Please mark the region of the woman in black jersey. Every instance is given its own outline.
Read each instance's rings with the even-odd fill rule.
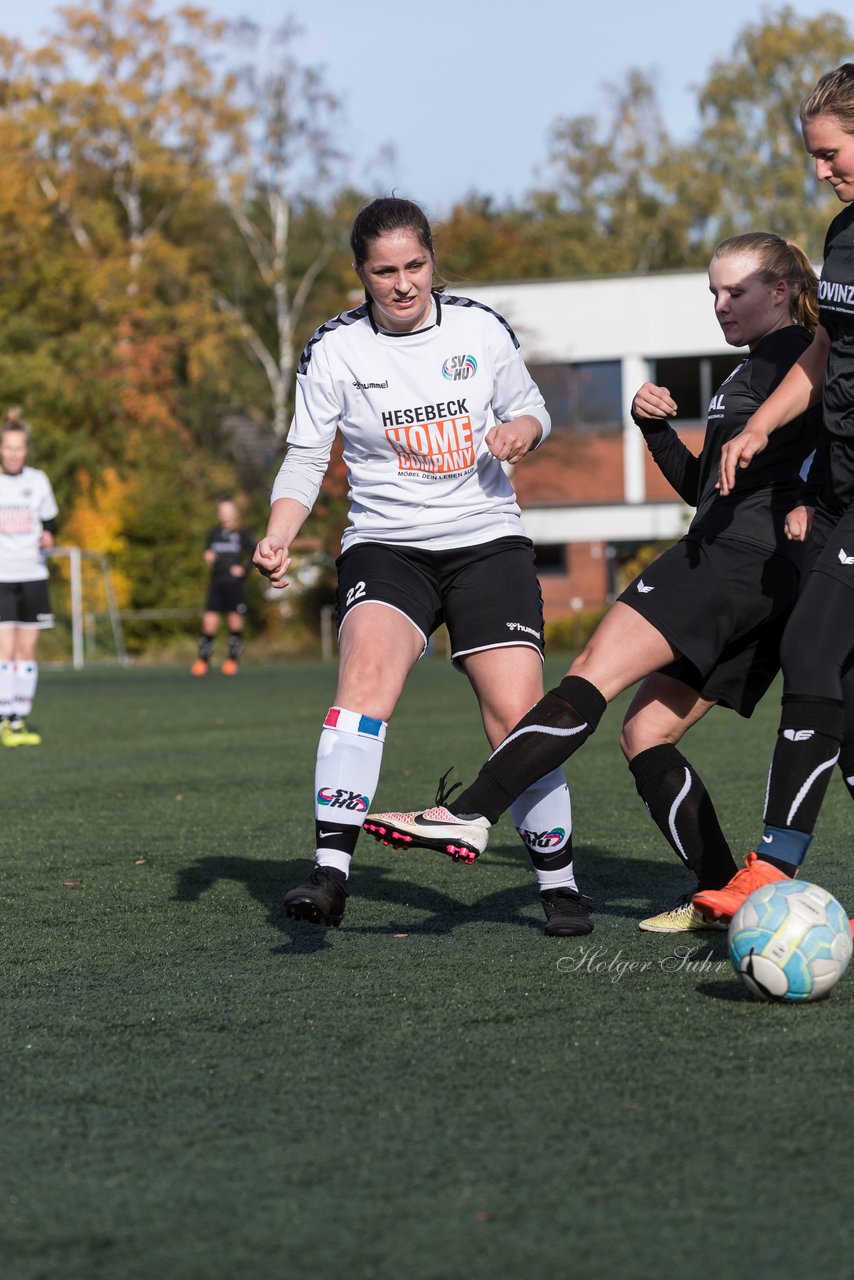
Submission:
[[[475,781],[451,807],[441,804],[423,814],[370,814],[364,829],[384,840],[443,849],[449,838],[480,853],[485,846],[489,827],[529,783],[567,758],[595,728],[608,701],[639,680],[644,680],[626,717],[621,742],[643,800],[668,841],[697,877],[699,887],[721,887],[735,871],[735,864],[702,781],[675,745],[717,702],[748,717],[778,671],[778,646],[782,625],[797,595],[801,546],[787,531],[787,514],[805,500],[800,471],[820,436],[820,414],[811,411],[781,433],[763,466],[724,497],[716,488],[721,447],[740,429],[809,346],[817,317],[817,280],[801,249],[770,233],[751,233],[721,242],[708,269],[716,315],[728,342],[749,351],[711,399],[703,451],[694,457],[668,423],[678,409],[668,390],[646,382],[634,397],[632,413],[657,464],[680,495],[698,510],[686,535],[628,587],[603,620],[559,687],[546,695],[498,747]],[[679,931],[709,927],[691,904],[689,893],[672,910],[641,924],[656,931]]]
[[[846,207],[831,223],[826,237],[819,293],[819,323],[812,343],[777,390],[721,452],[720,493],[725,497],[735,492],[762,462],[779,437],[812,406],[821,402],[828,436],[826,474],[812,520],[806,547],[806,573],[801,594],[786,629],[781,650],[784,684],[781,719],[767,787],[764,832],[756,849],[726,887],[698,895],[696,905],[709,920],[728,921],[746,896],[764,883],[793,877],[804,861],[834,764],[838,762],[850,790],[854,787],[854,717],[845,710],[854,706],[854,372],[854,66],[849,62],[822,77],[801,104],[800,117],[806,150],[815,158],[817,179],[828,182]]]

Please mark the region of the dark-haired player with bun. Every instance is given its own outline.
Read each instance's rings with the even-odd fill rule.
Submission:
[[[355,270],[365,290],[365,302],[318,328],[299,363],[294,416],[284,462],[274,485],[268,530],[255,552],[255,564],[278,587],[286,585],[290,546],[316,499],[336,432],[341,431],[350,487],[350,514],[338,563],[339,674],[335,697],[323,724],[315,772],[316,863],[307,880],[285,896],[289,916],[337,926],[344,915],[351,858],[379,779],[386,728],[409,674],[439,624],[447,624],[453,662],[467,677],[477,699],[488,741],[495,745],[542,692],[543,616],[532,545],[526,537],[505,465],[518,463],[548,435],[551,421],[509,324],[490,308],[434,287],[436,265],[431,228],[421,208],[406,199],[381,198],[360,210],[350,234]],[[569,794],[560,769],[535,782],[514,807],[514,820],[535,867],[549,933],[587,933],[593,926],[573,875]]]

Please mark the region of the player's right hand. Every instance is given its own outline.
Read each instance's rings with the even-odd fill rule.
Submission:
[[[753,427],[749,424],[723,446],[721,453],[719,479],[716,486],[722,496],[726,496],[734,489],[738,470],[746,468],[752,459],[768,445],[768,433],[759,428]]]
[[[647,382],[637,391],[632,403],[632,414],[637,417],[652,419],[663,419],[672,417],[677,414],[677,405],[667,388]]]
[[[802,504],[792,509],[787,515],[784,526],[785,537],[789,540],[803,542],[811,531],[815,507]]]
[[[262,574],[270,579],[272,585],[277,588],[283,588],[288,585],[286,574],[291,561],[285,543],[281,538],[274,535],[268,535],[257,544],[253,557],[253,563]]]

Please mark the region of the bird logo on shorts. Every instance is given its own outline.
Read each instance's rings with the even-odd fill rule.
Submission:
[[[844,549],[840,548],[838,555],[839,562],[844,565],[854,565],[854,556],[847,555]]]
[[[649,586],[645,585],[642,578],[638,582],[637,586],[637,590],[641,593],[648,593],[654,590],[654,586]]]

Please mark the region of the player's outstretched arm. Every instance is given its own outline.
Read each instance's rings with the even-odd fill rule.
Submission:
[[[718,489],[724,497],[734,488],[738,471],[747,467],[752,459],[765,448],[772,433],[803,414],[821,398],[830,346],[829,336],[823,326],[819,325],[811,344],[775,390],[748,421],[743,430],[724,445],[721,454]]]
[[[262,574],[270,579],[272,585],[278,589],[287,586],[286,573],[291,561],[289,548],[309,513],[309,509],[292,498],[281,498],[273,502],[266,534],[257,545],[253,557],[253,563]]]

